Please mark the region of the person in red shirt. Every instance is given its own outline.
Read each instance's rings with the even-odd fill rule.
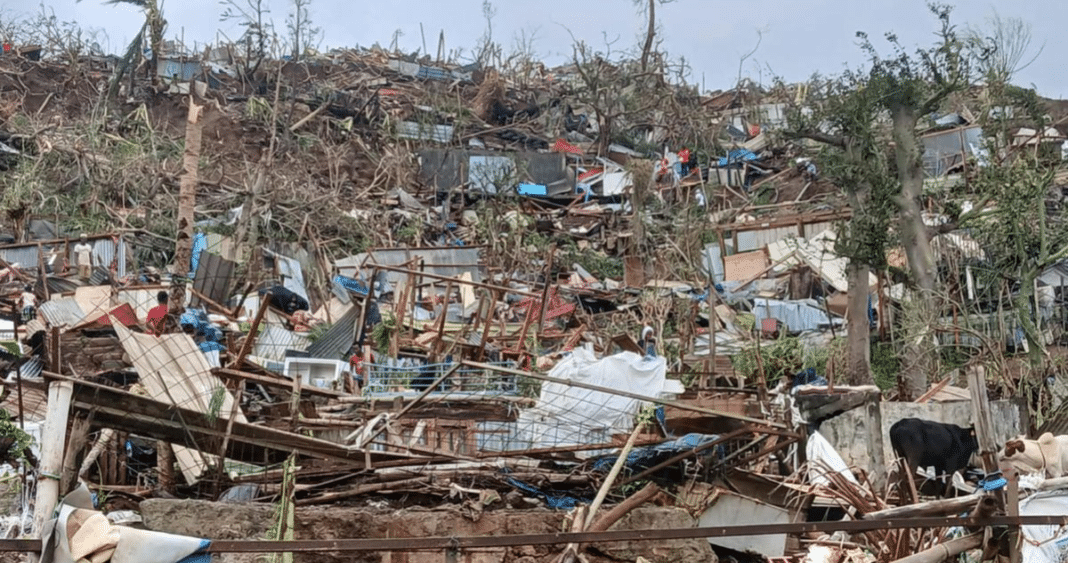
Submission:
[[[146,326],[148,334],[161,335],[164,329],[166,316],[168,312],[168,295],[166,291],[160,291],[157,295],[157,299],[158,305],[149,310],[146,319]]]

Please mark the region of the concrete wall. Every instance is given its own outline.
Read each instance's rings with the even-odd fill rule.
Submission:
[[[951,423],[966,427],[972,425],[972,406],[970,401],[939,403],[878,402],[877,417],[873,409],[861,407],[849,411],[822,423],[819,432],[830,442],[849,465],[865,470],[879,487],[884,484],[886,469],[894,463],[895,457],[888,438],[889,428],[900,419],[912,417],[946,423]],[[1026,407],[1021,399],[991,401],[991,417],[993,424],[995,443],[1002,444],[1007,440],[1025,432],[1028,426]]]

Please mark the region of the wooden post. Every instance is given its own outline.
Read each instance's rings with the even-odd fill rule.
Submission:
[[[478,350],[476,354],[477,361],[484,361],[484,355],[487,341],[493,322],[493,317],[497,303],[504,299],[500,290],[493,290],[486,311],[486,317],[484,323]],[[503,336],[503,328],[500,334]]]
[[[369,308],[375,296],[375,285],[379,270],[373,267],[371,277],[368,283],[368,293],[364,298],[359,319],[357,326],[357,340],[365,346],[367,338],[371,335],[366,335],[364,330],[367,320],[367,316]],[[365,356],[364,360],[365,364],[370,362],[370,358]]]
[[[38,478],[33,527],[33,534],[39,537],[44,523],[51,517],[59,500],[60,474],[62,470],[67,428],[73,390],[73,383],[69,381],[53,381],[49,383],[47,413],[42,434],[40,469]]]
[[[175,458],[171,444],[163,440],[156,441],[158,480],[160,490],[170,494],[175,494],[176,488],[174,469]]]
[[[50,336],[51,344],[49,352],[49,362],[51,370],[56,373],[63,374],[60,358],[61,358],[60,349],[60,329],[57,327],[52,327]]]
[[[50,292],[47,283],[47,272],[45,265],[43,252],[44,252],[42,243],[38,242],[37,246],[38,250],[38,262],[39,274],[42,286],[42,293],[43,291],[45,301],[50,300]]]
[[[538,319],[538,326],[535,334],[540,339],[543,329],[545,315],[551,289],[553,285],[552,280],[552,269],[556,247],[555,243],[550,249],[549,255],[546,264],[546,268],[544,276],[544,282],[545,286],[541,297],[541,301]]]
[[[1019,477],[1017,472],[1013,469],[1006,469],[1004,476],[1008,482],[1006,490],[1006,515],[1012,518],[1019,518]],[[1022,559],[1021,547],[1023,539],[1022,530],[1020,526],[1011,526],[1009,529],[1008,539],[1010,543],[1009,550],[1010,563],[1020,563]]]
[[[250,328],[245,340],[240,348],[237,356],[229,366],[231,368],[239,368],[247,355],[251,352],[258,330],[260,324],[267,311],[272,294],[268,292],[261,297],[256,315]]]
[[[993,425],[990,415],[990,406],[986,387],[985,368],[981,365],[977,365],[968,370],[968,386],[971,397],[973,413],[973,422],[977,441],[979,448],[978,452],[982,460],[984,471],[989,474],[998,470],[996,455],[997,447],[994,440]]]
[[[446,322],[448,307],[453,288],[453,281],[446,282],[445,292],[442,301],[442,306],[436,329],[437,333],[434,344],[431,348],[432,353],[435,358],[439,355],[444,347],[443,341],[444,335],[444,327]]]

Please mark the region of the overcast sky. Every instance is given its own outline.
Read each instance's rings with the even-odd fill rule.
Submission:
[[[728,88],[736,81],[740,57],[757,45],[758,31],[763,35],[755,54],[743,65],[743,75],[765,82],[774,74],[795,82],[816,73],[833,74],[863,59],[855,43],[855,31],[862,30],[879,39],[892,30],[908,48],[931,45],[938,24],[922,0],[678,0],[657,9],[664,49],[674,58],[684,56],[693,69],[690,80],[709,90]],[[486,29],[481,0],[311,0],[311,18],[324,32],[323,47],[389,45],[397,32],[400,48],[410,53],[425,46],[435,54],[439,33],[444,30],[447,49],[471,50]],[[491,0],[496,12],[493,22],[493,38],[510,52],[519,33],[534,34],[534,51],[550,65],[563,63],[571,55],[572,35],[603,49],[606,36],[615,51],[636,46],[645,25],[630,0]],[[1032,26],[1032,48],[1045,47],[1035,62],[1016,77],[1017,84],[1035,86],[1041,96],[1068,99],[1068,73],[1063,72],[1058,53],[1066,51],[1063,25],[1068,19],[1068,3],[1064,0],[1033,0],[1026,2],[998,2],[996,8],[1001,17],[1019,17]],[[85,28],[104,30],[99,44],[109,52],[120,52],[144,22],[141,10],[130,5],[105,5],[103,0],[42,0],[63,21],[75,20]],[[219,33],[234,39],[243,31],[236,23],[218,19],[224,7],[217,0],[165,0],[163,11],[168,23],[167,38],[183,37],[186,43],[215,41]],[[996,7],[990,0],[957,0],[952,20],[961,25],[983,25]],[[40,9],[39,0],[0,0],[0,17],[31,16]],[[291,0],[265,0],[278,31],[283,31]]]

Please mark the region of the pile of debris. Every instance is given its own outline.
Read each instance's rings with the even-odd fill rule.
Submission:
[[[315,527],[322,505],[348,537],[405,538],[571,532],[564,559],[710,560],[749,555],[822,561],[894,561],[915,553],[977,548],[980,540],[963,524],[928,524],[921,534],[887,524],[888,517],[978,510],[974,527],[985,526],[998,493],[975,492],[964,500],[890,508],[920,499],[890,477],[889,424],[913,416],[966,425],[998,411],[981,432],[981,454],[1029,430],[1027,411],[1011,401],[987,404],[985,379],[955,391],[947,379],[916,403],[883,402],[879,388],[841,386],[830,349],[844,327],[849,292],[869,295],[869,321],[884,332],[905,294],[900,285],[873,275],[866,288],[849,285],[844,258],[835,254],[836,224],[851,215],[811,160],[796,160],[799,148],[773,139],[786,107],[747,88],[703,97],[672,87],[676,111],[613,121],[581,85],[590,69],[578,64],[533,75],[400,57],[377,50],[343,50],[301,62],[275,62],[251,82],[222,51],[161,61],[160,76],[120,84],[121,113],[88,145],[73,126],[0,134],[0,169],[18,186],[89,186],[77,212],[51,217],[25,203],[4,208],[14,220],[10,241],[0,246],[0,306],[4,315],[0,405],[20,426],[0,435],[35,437],[0,447],[27,478],[36,465],[36,534],[62,496],[84,484],[115,524],[137,522],[158,531],[222,539],[335,539],[342,533]],[[112,61],[89,58],[68,91],[61,64],[20,59],[0,59],[1,116],[79,114],[113,74]],[[480,544],[500,560],[549,561],[561,551],[543,536],[521,544]],[[70,531],[70,511],[93,509],[83,490],[65,498],[58,529]],[[195,181],[195,210],[169,191],[180,178]],[[974,246],[963,234],[949,233],[942,246],[967,256]],[[26,159],[59,163],[26,184]],[[195,130],[204,143],[198,155],[176,140]],[[1042,508],[1030,500],[1006,505],[1011,516]],[[611,533],[652,529],[663,533],[639,538]],[[116,227],[83,229],[88,216]],[[172,258],[187,240],[192,260]],[[183,225],[177,203],[198,221]],[[447,542],[419,549],[460,550]],[[820,532],[855,530],[850,538]],[[28,530],[21,516],[11,529]]]

